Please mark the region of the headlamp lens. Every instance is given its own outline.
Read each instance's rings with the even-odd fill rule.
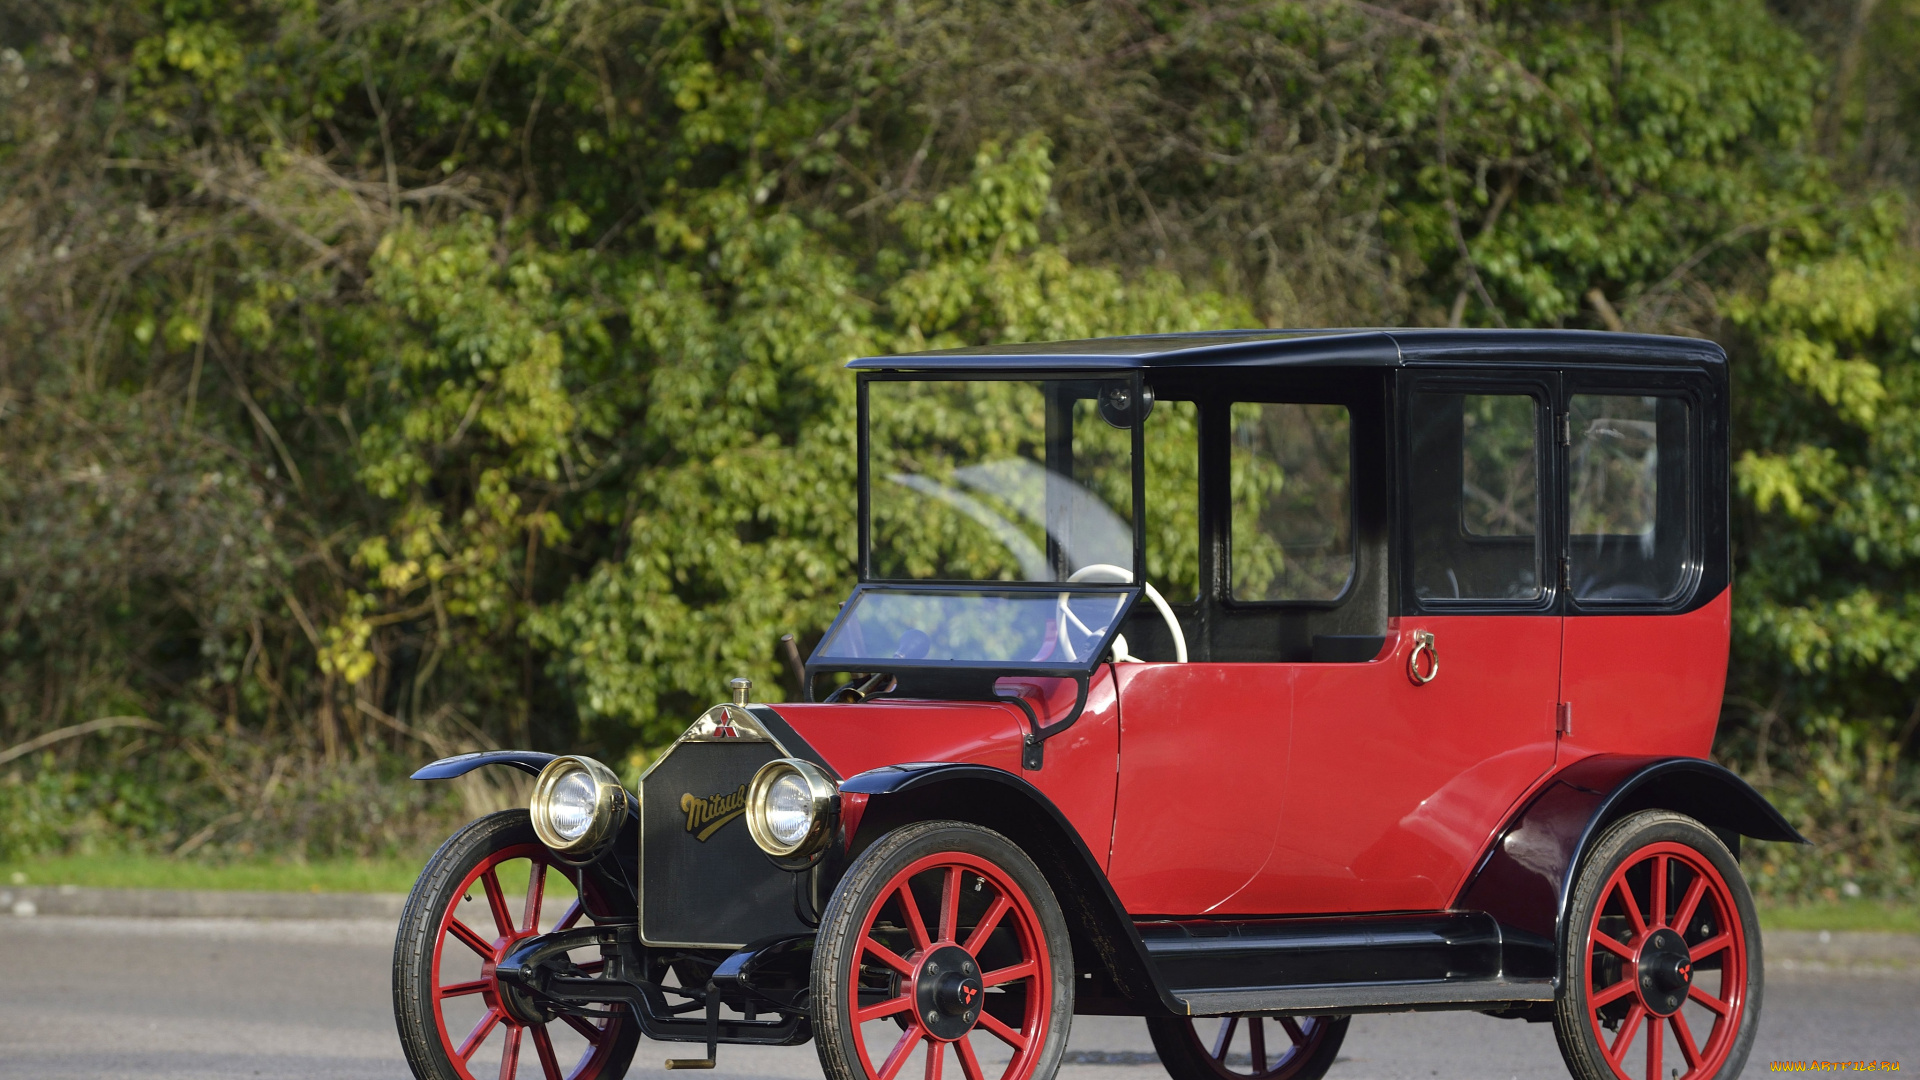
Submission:
[[[587,757],[563,756],[552,759],[536,778],[529,806],[531,822],[538,838],[568,863],[578,865],[599,857],[629,813],[630,797],[616,775],[606,765]]]
[[[775,780],[769,787],[765,800],[765,821],[768,833],[783,847],[795,847],[805,839],[812,825],[813,813],[813,798],[808,784],[799,774],[790,772]]]
[[[766,763],[755,773],[747,794],[747,825],[755,845],[789,869],[797,868],[788,863],[813,859],[827,841],[837,785],[816,766],[802,759],[780,758]]]
[[[565,773],[554,785],[548,803],[548,820],[554,832],[565,841],[572,842],[583,836],[592,825],[598,796],[598,784],[583,768]]]

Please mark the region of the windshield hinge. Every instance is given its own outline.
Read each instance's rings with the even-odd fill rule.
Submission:
[[[1559,418],[1557,433],[1559,444],[1564,447],[1571,447],[1571,420],[1570,413],[1562,413]]]

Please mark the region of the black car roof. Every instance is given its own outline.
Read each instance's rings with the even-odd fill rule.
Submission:
[[[847,366],[859,370],[943,371],[999,371],[1020,370],[1127,371],[1138,369],[1299,366],[1376,367],[1505,360],[1563,365],[1721,365],[1726,353],[1712,341],[1680,337],[1573,330],[1357,329],[1255,329],[1127,336],[1069,341],[980,346],[856,359]]]

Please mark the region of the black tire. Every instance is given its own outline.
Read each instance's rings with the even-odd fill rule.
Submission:
[[[1067,928],[1055,895],[1035,864],[1006,836],[976,825],[945,820],[907,825],[881,838],[853,862],[823,914],[812,967],[812,1016],[816,1047],[827,1080],[882,1080],[885,1060],[895,1060],[895,1077],[910,1057],[926,1063],[926,1047],[937,1047],[951,1080],[1052,1080],[1065,1052],[1073,1010],[1074,969]],[[981,1060],[972,1039],[998,1037],[1012,1050],[1004,1070]],[[933,995],[938,986],[946,1004],[922,1006],[920,994]],[[864,1025],[855,1019],[855,1008],[874,1010]],[[909,915],[902,896],[912,897],[916,914]]]
[[[449,1035],[435,993],[436,960],[452,939],[459,959],[472,963],[460,948],[479,953],[479,947],[449,933],[450,919],[479,916],[494,918],[496,925],[473,931],[480,938],[492,937],[494,953],[503,953],[507,938],[533,932],[524,925],[543,926],[540,903],[523,901],[516,917],[506,901],[511,931],[502,935],[491,900],[501,889],[497,874],[488,882],[484,877],[510,862],[523,860],[544,879],[552,855],[537,839],[525,809],[496,812],[468,824],[443,843],[426,864],[403,909],[395,945],[392,974],[396,1022],[403,1051],[414,1076],[422,1080],[471,1080],[500,1075],[499,1064],[490,1064],[477,1075],[459,1055],[460,1035]],[[597,1032],[597,1041],[575,1026],[584,1048],[577,1062],[568,1064],[558,1058],[546,1025],[522,1025],[503,1014],[469,1053],[484,1049],[488,1039],[500,1039],[499,1055],[516,1054],[518,1076],[566,1080],[616,1080],[625,1075],[638,1044],[639,1028],[630,1017],[587,1026]],[[478,997],[491,1016],[496,1010],[486,990],[470,990],[461,997]],[[456,904],[471,903],[474,892],[482,893],[480,905],[452,912]],[[471,987],[487,979],[483,977],[461,984]],[[569,1035],[560,1031],[563,1052]],[[443,977],[454,962],[444,960]]]
[[[1350,1017],[1254,1017],[1208,1018],[1147,1018],[1148,1030],[1163,1066],[1173,1080],[1320,1080],[1335,1062],[1349,1027]],[[1238,1039],[1246,1042],[1247,1068],[1239,1069]],[[1202,1026],[1217,1023],[1210,1036],[1202,1036]],[[1285,1036],[1285,1043],[1268,1037],[1272,1032]]]
[[[1700,822],[1678,813],[1655,810],[1633,814],[1608,828],[1579,870],[1560,951],[1560,989],[1554,1007],[1554,1031],[1563,1057],[1575,1080],[1665,1080],[1674,1069],[1690,1080],[1728,1080],[1741,1074],[1758,1027],[1762,998],[1761,937],[1752,899],[1736,862],[1724,844]]]

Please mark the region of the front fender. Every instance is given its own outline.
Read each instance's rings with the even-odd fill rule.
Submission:
[[[1765,841],[1808,843],[1776,809],[1740,777],[1719,765],[1701,759],[1598,755],[1573,763],[1555,775],[1502,828],[1452,907],[1486,912],[1525,937],[1511,953],[1525,969],[1511,972],[1522,977],[1551,977],[1557,974],[1557,961],[1579,866],[1607,827],[1631,813],[1648,809],[1665,809],[1689,815],[1729,838],[1737,856],[1739,835]]]
[[[434,780],[454,778],[484,766],[497,764],[510,766],[536,776],[558,755],[533,751],[517,750],[496,750],[463,754],[437,760],[419,769],[410,776],[416,780]]]
[[[629,798],[625,819],[620,825],[618,835],[593,862],[576,867],[592,879],[600,907],[594,913],[609,918],[630,918],[636,910],[639,840],[638,814],[634,800]],[[411,779],[437,780],[452,779],[488,765],[505,765],[536,776],[558,755],[526,750],[495,750],[463,754],[434,761],[413,773]]]
[[[1105,974],[1110,981],[1098,987],[1084,984],[1077,994],[1088,999],[1077,1007],[1081,1012],[1114,1011],[1151,1015],[1184,1015],[1185,1010],[1158,980],[1139,932],[1092,854],[1066,817],[1047,796],[1019,775],[995,767],[968,763],[915,763],[880,767],[850,777],[841,784],[840,869],[881,836],[898,827],[920,820],[956,820],[981,825],[1006,835],[1038,865],[1064,911],[1079,969]],[[1096,999],[1110,995],[1121,1000],[1105,1006]]]

